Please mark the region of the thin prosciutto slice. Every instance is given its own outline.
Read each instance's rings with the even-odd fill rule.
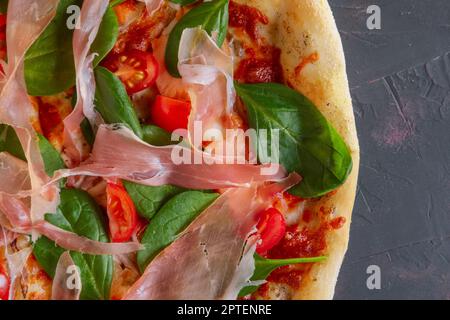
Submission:
[[[33,229],[50,239],[60,246],[68,250],[94,255],[102,255],[107,254],[111,255],[132,253],[143,249],[143,246],[139,242],[119,243],[106,243],[92,240],[58,228],[51,224],[44,221],[41,221],[34,225]]]
[[[190,300],[221,299],[235,299],[242,288],[248,285],[254,271],[254,264],[253,255],[255,251],[254,239],[248,243],[249,236],[254,232],[258,213],[266,208],[275,195],[298,183],[301,179],[298,175],[294,174],[282,182],[274,184],[255,184],[248,188],[231,189],[226,192],[214,203],[207,209],[179,236],[177,240],[159,254],[149,265],[142,276],[127,293],[124,299],[133,300],[155,299],[159,300],[172,299]]]
[[[235,92],[233,86],[233,57],[229,56],[217,46],[213,39],[203,30],[198,28],[184,30],[180,42],[180,49],[178,54],[179,64],[178,68],[183,79],[183,82],[188,85],[188,90],[192,106],[192,110],[189,121],[189,132],[192,137],[195,123],[201,123],[204,131],[215,127],[218,128],[224,127],[223,119],[232,112],[235,100]]]
[[[36,0],[31,2],[27,0],[15,0],[8,3],[7,48],[8,63],[4,66],[5,74],[1,82],[0,105],[0,123],[10,124],[15,130],[26,154],[32,189],[44,191],[40,193],[33,193],[31,201],[31,219],[41,219],[46,212],[54,212],[58,199],[55,188],[43,188],[42,186],[48,182],[48,177],[45,172],[43,162],[38,148],[36,135],[30,119],[37,118],[36,113],[31,104],[27,94],[24,76],[24,56],[28,49],[44,30],[54,16],[59,0]]]
[[[140,0],[138,1],[143,2],[146,4],[146,8],[149,15],[153,15],[156,11],[160,9],[164,2],[164,0]]]
[[[72,161],[72,165],[78,165],[84,157],[82,143],[84,140],[81,132],[80,125],[85,115],[92,125],[96,123],[97,114],[94,109],[95,82],[92,63],[95,57],[96,53],[90,53],[91,47],[96,37],[104,14],[109,4],[109,0],[84,0],[80,15],[79,28],[74,30],[73,39],[73,46],[75,62],[77,95],[78,100],[73,111],[64,121],[65,151]]]
[[[58,261],[52,285],[52,293],[51,300],[79,300],[81,292],[81,277],[79,272],[77,268],[74,268],[75,273],[68,272],[75,264],[68,251],[65,251],[60,257]],[[75,278],[69,280],[69,276]]]
[[[217,157],[240,159],[248,158],[252,163],[256,163],[256,156],[252,146],[255,145],[256,134],[249,134],[241,130],[237,130],[236,125],[233,120],[233,112],[236,96],[233,80],[233,73],[234,65],[232,56],[226,53],[227,43],[223,44],[223,49],[219,48],[211,37],[201,28],[185,29],[182,35],[178,57],[179,61],[178,68],[184,82],[187,86],[192,108],[188,123],[189,141],[194,147],[200,150],[203,142],[197,138],[199,129],[203,132],[203,140],[212,142],[203,151]],[[250,143],[245,144],[246,135],[252,139]]]
[[[44,236],[52,240],[58,245],[65,249],[93,255],[104,255],[125,254],[135,252],[142,249],[142,245],[136,242],[124,243],[108,243],[96,241],[80,236],[74,233],[63,230],[43,220],[33,223],[30,221],[28,207],[21,201],[11,196],[0,193],[0,212],[5,216],[15,232],[26,234],[35,231]]]
[[[130,129],[116,125],[112,126],[101,125],[98,130],[93,150],[90,158],[79,167],[58,172],[55,177],[56,180],[66,177],[75,176],[99,176],[109,178],[118,178],[150,186],[157,186],[170,184],[192,189],[216,189],[234,187],[248,187],[254,182],[277,181],[285,177],[285,173],[280,166],[276,165],[272,175],[265,175],[265,169],[271,166],[259,166],[244,164],[215,164],[216,160],[201,152],[179,146],[157,147],[147,144],[138,138]],[[177,163],[183,157],[185,163]]]
[[[5,152],[0,152],[0,176],[5,181],[2,183],[0,183],[0,192],[17,195],[30,196],[28,191],[31,188],[30,179],[28,171],[28,167],[27,163]]]
[[[157,61],[159,66],[159,74],[156,83],[158,90],[160,94],[166,97],[177,99],[185,100],[189,100],[188,88],[187,84],[183,82],[183,79],[179,78],[172,77],[166,68],[165,63],[165,52],[167,44],[168,39],[167,28],[164,33],[158,38],[152,41],[153,54]]]
[[[2,152],[0,155],[0,177],[2,177],[2,183],[0,183],[0,225],[12,231],[15,231],[13,225],[19,226],[30,221],[29,210],[23,199],[20,199],[30,195],[30,177],[28,173],[28,167],[25,162],[12,156],[8,153]]]
[[[91,240],[58,228],[43,220],[33,221],[30,216],[30,211],[27,199],[20,196],[22,190],[27,189],[30,183],[28,174],[26,174],[26,163],[6,153],[0,153],[0,174],[5,183],[0,183],[0,224],[10,230],[19,233],[29,233],[34,231],[47,237],[65,249],[91,254],[124,254],[138,251],[142,248],[140,244],[136,242],[128,243],[105,243]]]
[[[32,247],[27,247],[23,249],[16,252],[12,252],[10,245],[16,240],[19,235],[13,232],[5,231],[0,225],[0,245],[2,241],[3,242],[5,249],[4,253],[8,268],[10,281],[9,290],[9,300],[14,300],[15,293],[16,283],[21,278],[24,268],[29,257],[32,252]]]

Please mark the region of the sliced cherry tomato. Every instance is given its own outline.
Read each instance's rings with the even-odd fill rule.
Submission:
[[[136,229],[138,219],[135,207],[133,202],[123,186],[109,182],[107,186],[107,212],[109,219],[109,224],[111,236],[113,242],[126,242],[132,237],[133,233]]]
[[[6,25],[7,19],[6,21],[7,17],[5,14],[0,14],[0,27],[5,27]]]
[[[133,94],[143,90],[153,85],[156,81],[158,75],[159,69],[158,63],[152,54],[147,52],[132,49],[119,54],[112,54],[101,64],[117,75],[125,85],[128,94]]]
[[[283,215],[276,209],[271,208],[266,210],[261,214],[259,222],[257,226],[259,237],[260,235],[260,241],[258,242],[256,250],[258,254],[264,254],[268,251],[273,248],[282,240],[285,235],[286,231],[286,223]]]
[[[6,56],[6,15],[2,14],[0,14],[0,58],[1,60],[5,60]],[[3,68],[1,68],[2,74],[3,72]]]
[[[189,115],[191,111],[191,104],[185,101],[173,99],[159,95],[153,105],[151,111],[151,116],[154,123],[160,127],[170,132],[172,132],[178,129],[186,129],[188,125],[188,121]]]
[[[10,280],[8,276],[1,266],[0,267],[0,300],[9,300],[9,296]]]

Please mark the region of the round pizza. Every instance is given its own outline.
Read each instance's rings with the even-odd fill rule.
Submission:
[[[106,300],[331,299],[347,247],[359,165],[359,150],[342,44],[327,0],[9,0],[0,5],[0,260],[0,299]]]

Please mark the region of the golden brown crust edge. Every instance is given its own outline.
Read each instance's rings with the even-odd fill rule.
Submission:
[[[324,115],[334,126],[343,137],[351,150],[353,161],[353,170],[349,178],[336,194],[326,200],[325,206],[335,208],[336,215],[345,217],[347,222],[343,228],[329,234],[327,240],[328,244],[327,251],[328,259],[323,263],[315,265],[303,281],[301,289],[294,295],[294,299],[332,299],[341,265],[348,246],[351,218],[356,192],[360,158],[357,134],[346,70],[345,58],[342,44],[330,6],[326,0],[241,0],[240,2],[258,8],[269,17],[270,22],[265,31],[265,36],[269,37],[274,44],[282,50],[281,62],[288,82],[296,89],[313,101]],[[295,69],[303,58],[307,57],[317,52],[319,56],[318,61],[305,67],[301,73],[296,75]]]

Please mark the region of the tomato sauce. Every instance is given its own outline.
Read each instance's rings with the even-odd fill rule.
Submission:
[[[293,226],[289,227],[283,240],[274,248],[268,252],[267,258],[272,259],[285,259],[303,257],[317,257],[325,254],[327,247],[327,236],[330,231],[341,229],[345,224],[347,220],[343,217],[339,217],[333,218],[332,211],[321,207],[318,211],[313,211],[308,209],[304,211],[302,219],[307,223],[312,222],[318,218],[319,222],[316,226]],[[267,280],[271,283],[285,284],[294,289],[299,289],[301,286],[303,275],[310,270],[313,264],[301,264],[282,267],[277,269],[271,273]],[[262,297],[267,297],[268,287],[260,287],[255,295]]]
[[[311,222],[313,218],[313,214],[311,210],[307,209],[303,211],[302,219],[305,223],[309,223]]]
[[[229,26],[236,28],[240,28],[246,32],[253,40],[257,40],[259,38],[258,29],[257,27],[259,23],[267,25],[269,22],[268,18],[260,11],[258,9],[245,5],[238,4],[231,0],[229,7]]]
[[[247,58],[240,61],[235,73],[235,78],[239,81],[247,83],[266,83],[273,82],[282,83],[284,82],[283,69],[280,62],[281,54],[281,49],[271,46],[265,46],[258,48],[258,52],[252,49],[246,49]]]
[[[295,289],[299,289],[301,285],[301,280],[306,271],[310,268],[310,264],[306,265],[302,265],[302,269],[295,269],[291,266],[282,267],[276,270],[266,279],[270,282],[281,284],[285,284]]]
[[[319,59],[319,54],[316,52],[302,59],[298,66],[295,69],[295,73],[297,77],[299,76],[305,67],[309,64],[311,64],[317,62]]]
[[[47,103],[39,103],[39,120],[42,133],[46,138],[50,140],[52,135],[55,136],[62,137],[63,132],[64,128],[62,124],[62,120],[58,109],[55,105]]]
[[[163,6],[162,8],[150,16],[145,9],[125,30],[123,30],[120,34],[116,43],[112,51],[115,55],[131,49],[147,51],[151,48],[151,41],[157,38],[168,24],[174,19],[176,13],[167,6]],[[135,11],[139,9],[134,3],[125,5],[123,8],[116,8],[115,12],[119,19],[125,19],[125,15],[131,15],[130,11]]]
[[[281,54],[281,50],[273,46],[264,44],[264,40],[260,35],[258,29],[259,24],[267,25],[270,21],[262,12],[255,8],[245,5],[238,4],[231,1],[229,7],[230,17],[229,26],[239,30],[247,34],[252,42],[251,47],[245,49],[245,57],[240,62],[235,73],[235,79],[241,82],[248,83],[266,83],[273,82],[284,83],[283,69],[280,62]]]

